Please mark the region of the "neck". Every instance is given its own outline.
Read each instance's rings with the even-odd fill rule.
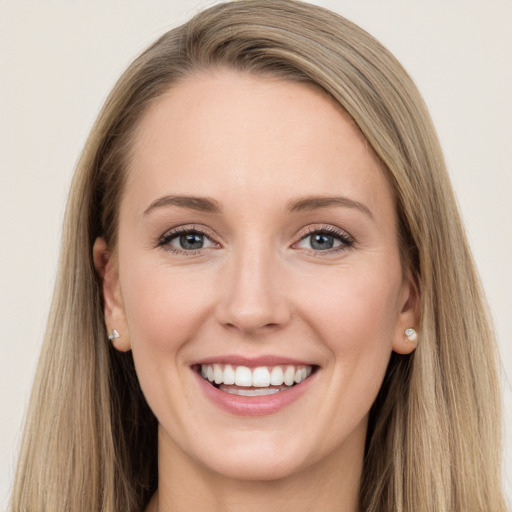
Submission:
[[[357,512],[359,508],[359,493],[364,447],[364,437],[359,434],[357,439],[347,439],[343,447],[317,462],[292,475],[275,480],[264,481],[258,480],[242,480],[225,477],[199,464],[173,445],[171,450],[160,434],[159,453],[159,488],[145,512],[162,512],[194,510],[205,512],[259,512],[263,509],[267,512],[309,512],[314,509],[324,512]],[[162,444],[166,445],[166,450],[162,449]]]

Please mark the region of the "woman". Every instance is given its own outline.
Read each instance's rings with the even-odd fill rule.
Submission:
[[[396,60],[362,29],[323,9],[296,2],[251,0],[217,5],[163,36],[131,65],[111,93],[86,145],[70,194],[59,277],[48,330],[34,390],[11,510],[226,510],[260,508],[282,510],[505,510],[499,479],[499,404],[494,343],[482,302],[481,293],[433,128],[418,92]]]

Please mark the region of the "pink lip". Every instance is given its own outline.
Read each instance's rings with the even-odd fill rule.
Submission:
[[[224,356],[220,356],[203,359],[194,363],[196,365],[209,365],[217,363],[220,364],[229,364],[233,366],[243,366],[250,367],[286,365],[305,366],[313,365],[312,363],[289,358],[282,357],[271,355],[252,358],[234,355],[226,355]]]
[[[316,380],[316,372],[301,383],[281,392],[269,395],[249,397],[236,395],[225,392],[218,389],[200,376],[198,372],[194,371],[200,386],[207,398],[213,402],[218,407],[231,414],[243,416],[262,416],[277,413],[300,398],[310,387],[312,383]],[[257,361],[257,366],[271,365],[270,363]],[[236,358],[237,363],[224,363],[227,364],[240,364],[240,358]],[[281,364],[298,364],[296,363],[283,363],[281,359]],[[248,365],[246,361],[246,366],[254,366],[254,364]],[[216,362],[223,362],[216,358]],[[200,364],[209,364],[207,363],[197,363]]]

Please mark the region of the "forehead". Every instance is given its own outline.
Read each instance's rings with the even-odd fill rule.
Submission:
[[[126,193],[141,200],[139,209],[152,200],[157,193],[214,196],[221,201],[239,198],[264,197],[284,201],[292,195],[299,196],[321,194],[352,194],[354,200],[363,200],[371,204],[385,203],[393,209],[392,193],[379,160],[357,126],[338,104],[321,90],[308,85],[226,71],[192,76],[175,86],[151,105],[138,125],[129,161]]]

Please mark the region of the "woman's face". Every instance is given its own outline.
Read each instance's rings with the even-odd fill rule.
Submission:
[[[107,325],[122,334],[116,345],[120,350],[132,349],[140,385],[160,424],[160,457],[178,456],[203,470],[241,479],[271,479],[291,475],[325,460],[361,463],[368,412],[381,385],[391,351],[410,352],[414,347],[402,331],[414,324],[415,291],[401,268],[393,194],[376,157],[351,119],[323,93],[305,85],[221,71],[190,78],[176,86],[151,106],[137,129],[120,210],[118,252],[106,265],[104,285]]]

